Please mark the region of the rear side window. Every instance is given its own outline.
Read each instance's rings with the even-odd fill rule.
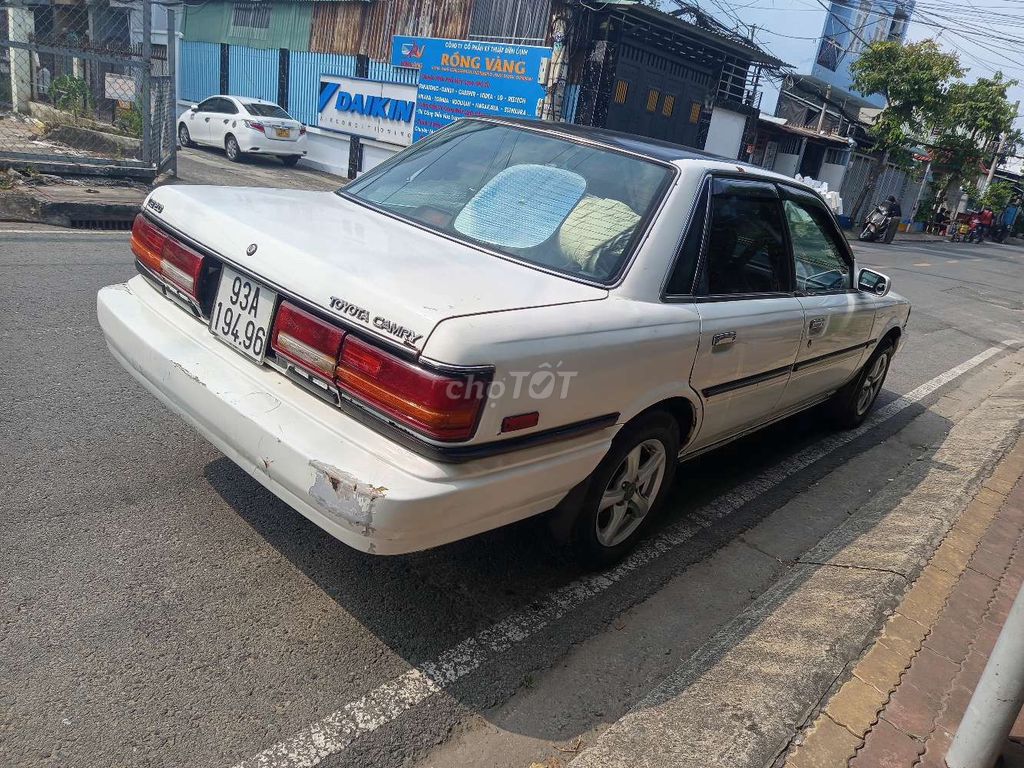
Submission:
[[[266,117],[270,117],[286,119],[290,119],[289,114],[279,106],[270,104],[252,103],[244,103],[245,108],[252,116]]]
[[[736,183],[720,184],[716,182],[715,192],[712,196],[705,263],[701,276],[700,292],[713,296],[744,295],[790,292],[789,254],[786,245],[780,200],[771,185]]]

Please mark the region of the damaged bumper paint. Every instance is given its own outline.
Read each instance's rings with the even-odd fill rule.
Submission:
[[[98,319],[112,354],[139,382],[272,493],[338,539],[361,551],[396,555],[437,546],[528,517],[554,507],[574,485],[587,476],[607,450],[608,436],[595,435],[463,464],[445,464],[432,461],[397,444],[309,394],[273,370],[252,363],[217,340],[208,329],[137,277],[125,285],[107,287],[98,294]]]

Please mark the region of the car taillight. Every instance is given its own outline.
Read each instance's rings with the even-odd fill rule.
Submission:
[[[446,376],[423,369],[364,342],[353,336],[348,336],[344,342],[336,371],[336,381],[341,389],[354,395],[399,421],[433,438],[444,441],[464,440],[472,436],[484,398],[483,381],[477,386],[463,378]]]
[[[333,381],[334,373],[345,334],[342,330],[285,301],[279,308],[272,338],[272,348],[280,355],[304,368],[325,378],[329,381]]]
[[[301,125],[299,129],[299,135],[306,135],[307,131],[307,127],[305,125]]]
[[[370,406],[425,435],[443,441],[465,440],[472,437],[485,394],[484,382],[475,383],[464,377],[444,375],[427,370],[382,350],[286,301],[278,309],[270,345],[277,355],[304,370],[333,383],[342,391],[356,397]]]
[[[131,238],[131,249],[134,254],[144,265],[193,297],[198,298],[197,287],[203,261],[203,256],[177,241],[154,225],[140,213],[134,220]]]
[[[249,128],[257,131],[263,133],[265,132],[265,126],[261,122],[257,121],[243,120],[244,124]]]

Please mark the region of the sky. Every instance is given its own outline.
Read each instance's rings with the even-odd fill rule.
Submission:
[[[908,41],[935,39],[942,48],[959,56],[962,65],[969,70],[965,78],[969,81],[1001,70],[1008,78],[1024,81],[1024,0],[917,0],[907,37]],[[827,12],[827,0],[699,0],[699,6],[722,23],[747,35],[751,26],[755,26],[755,39],[761,46],[802,73],[810,72]],[[761,110],[773,113],[777,95],[777,88],[767,84]],[[1021,100],[1024,114],[1024,88],[1018,86],[1010,91],[1011,99]],[[1024,129],[1024,117],[1019,117],[1017,127]],[[671,0],[666,0],[665,7],[671,7]]]

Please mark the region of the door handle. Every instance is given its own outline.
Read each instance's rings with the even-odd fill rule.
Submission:
[[[205,117],[205,122],[209,122],[210,120],[210,119],[208,116],[206,119]]]
[[[809,325],[809,332],[812,334],[817,334],[824,331],[826,324],[826,318],[822,317],[818,317],[810,320]]]
[[[712,346],[720,348],[730,346],[736,341],[737,335],[735,331],[728,331],[715,334],[712,338]]]

